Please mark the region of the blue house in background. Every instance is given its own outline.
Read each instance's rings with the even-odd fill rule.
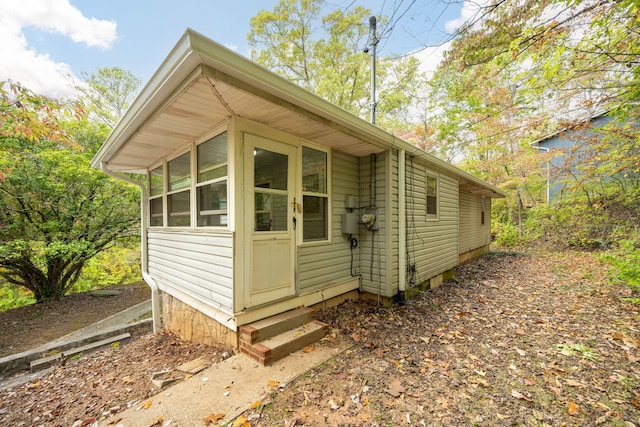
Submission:
[[[596,138],[601,138],[597,132],[613,118],[603,113],[590,118],[588,126],[579,126],[563,129],[532,143],[533,147],[538,149],[542,153],[551,152],[552,155],[546,166],[547,179],[546,198],[547,203],[560,199],[566,186],[565,177],[568,172],[578,175],[580,171],[576,166],[580,164],[582,160],[591,154],[589,142]]]

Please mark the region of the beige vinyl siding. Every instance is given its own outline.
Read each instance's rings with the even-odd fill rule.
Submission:
[[[360,236],[360,265],[359,272],[362,278],[362,289],[373,294],[385,296],[392,296],[391,291],[392,285],[387,276],[389,264],[387,257],[387,232],[388,228],[387,217],[389,210],[394,211],[387,203],[390,196],[386,178],[388,166],[387,162],[389,158],[388,151],[377,155],[375,159],[375,206],[380,211],[377,220],[380,227],[378,231],[371,231],[362,226]],[[361,214],[365,212],[364,208],[371,207],[371,179],[372,159],[370,155],[360,159],[360,172]],[[397,234],[397,221],[396,227],[392,233]],[[392,172],[397,176],[397,171]]]
[[[233,293],[233,233],[191,232],[176,232],[158,231],[150,229],[148,235],[149,273],[161,286],[164,284],[178,289],[214,307],[232,313]]]
[[[358,159],[336,151],[331,151],[332,187],[330,193],[332,209],[330,216],[331,243],[303,244],[298,249],[298,278],[299,292],[304,293],[315,290],[351,279],[350,267],[351,255],[349,237],[341,233],[341,214],[346,213],[345,204],[345,195],[355,195],[358,202],[359,184]],[[353,253],[354,257],[354,268],[359,263],[358,252],[356,248]]]
[[[414,284],[419,284],[431,278],[456,266],[458,261],[458,194],[459,188],[457,179],[434,170],[430,170],[427,166],[418,160],[409,158],[406,167],[407,181],[406,185],[407,221],[407,266],[415,265],[415,271]],[[438,177],[438,197],[437,201],[438,219],[427,219],[426,210],[426,170]]]
[[[490,243],[491,235],[490,227],[491,219],[491,198],[484,198],[484,225],[481,224],[482,212],[482,197],[461,190],[459,197],[460,201],[459,246],[459,253],[461,254],[484,246]]]

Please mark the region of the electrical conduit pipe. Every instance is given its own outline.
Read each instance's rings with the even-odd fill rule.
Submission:
[[[399,276],[398,299],[399,304],[404,305],[406,300],[405,292],[406,288],[406,229],[406,207],[405,203],[406,197],[405,191],[406,183],[405,179],[406,171],[405,149],[400,149],[398,153],[398,209],[399,257]]]

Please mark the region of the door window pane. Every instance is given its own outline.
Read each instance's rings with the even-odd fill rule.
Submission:
[[[288,219],[287,221],[288,195],[275,194],[257,191],[255,193],[255,231],[287,231]]]
[[[262,149],[256,148],[254,151],[254,187],[282,190],[287,190],[288,168],[288,155],[277,153]]]

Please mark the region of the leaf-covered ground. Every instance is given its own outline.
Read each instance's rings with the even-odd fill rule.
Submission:
[[[322,319],[355,342],[350,350],[309,373],[274,395],[260,410],[249,411],[245,416],[257,426],[318,426],[322,425],[365,426],[425,425],[430,426],[498,426],[507,425],[530,426],[640,426],[640,347],[639,307],[619,299],[630,294],[629,288],[607,285],[605,268],[593,254],[574,252],[514,255],[496,254],[465,264],[458,269],[457,279],[407,302],[406,306],[381,307],[364,301],[346,303],[323,314]]]
[[[239,418],[249,426],[422,426],[597,426],[640,426],[640,307],[619,299],[631,295],[629,288],[606,284],[606,269],[593,254],[577,252],[554,252],[519,255],[495,254],[459,266],[457,280],[426,292],[402,306],[382,307],[367,301],[349,302],[319,314],[321,319],[331,324],[334,336],[352,341],[352,348],[283,387]],[[103,351],[57,368],[39,381],[0,392],[0,425],[91,425],[98,419],[118,420],[118,412],[129,406],[140,405],[158,390],[151,385],[150,374],[205,355],[213,363],[221,359],[221,349],[191,345],[170,335],[145,336],[117,349]],[[191,425],[204,425],[202,418]]]

